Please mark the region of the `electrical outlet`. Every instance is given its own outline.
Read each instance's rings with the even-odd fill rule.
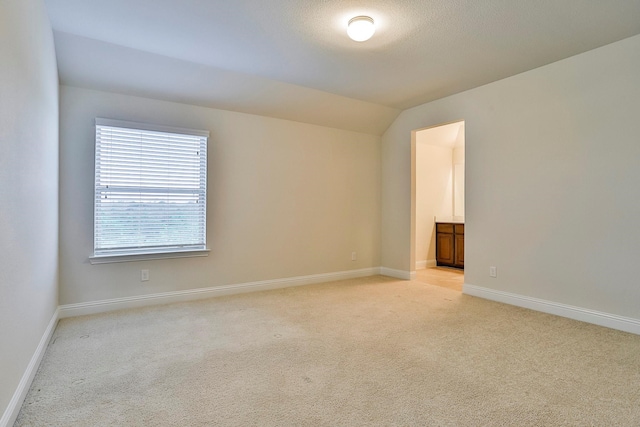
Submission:
[[[489,269],[489,276],[494,278],[497,277],[497,267],[493,266],[490,266]]]
[[[149,281],[149,271],[148,269],[145,269],[141,270],[141,281]]]
[[[351,260],[354,261],[357,259],[357,254],[356,252],[352,252],[351,256]]]

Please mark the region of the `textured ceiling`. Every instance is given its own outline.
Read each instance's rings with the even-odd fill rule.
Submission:
[[[135,88],[149,96],[232,109],[357,130],[361,130],[362,123],[352,126],[330,124],[346,112],[362,109],[360,115],[379,125],[372,133],[389,124],[400,110],[529,70],[640,33],[640,0],[258,0],[46,0],[55,34],[63,83],[88,85],[125,91]],[[358,43],[346,38],[347,19],[359,14],[371,15],[377,23],[377,32],[369,42]],[[298,91],[304,100],[323,98],[323,103],[336,101],[335,118],[327,119],[328,112],[309,107],[294,118]],[[147,76],[147,87],[141,88],[135,77],[128,77],[124,66],[142,70],[162,62],[169,64],[164,72]],[[104,53],[112,65],[109,72],[100,67],[82,66],[89,49],[97,59]],[[172,86],[182,69],[192,70],[187,87]],[[205,81],[219,79],[223,74],[230,82],[223,88]],[[237,102],[222,102],[218,98],[232,97],[236,90],[240,93]],[[287,92],[273,102],[273,91],[285,88]],[[253,96],[246,96],[242,87],[252,87]],[[119,56],[126,60],[114,74]],[[345,98],[362,101],[355,108]],[[268,90],[263,98],[260,87]],[[283,106],[272,105],[282,100]]]

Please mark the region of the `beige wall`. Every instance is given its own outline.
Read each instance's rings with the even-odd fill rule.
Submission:
[[[452,148],[435,145],[417,141],[416,146],[416,268],[424,268],[426,262],[435,262],[435,226],[434,217],[452,217],[452,158],[453,152]]]
[[[60,198],[61,206],[60,240],[61,276],[60,305],[163,292],[375,267],[380,265],[380,137],[284,120],[63,86],[61,90]],[[93,219],[94,117],[102,117],[210,130],[207,233],[210,252],[209,257],[93,265],[87,261],[93,249]],[[150,269],[150,282],[140,282],[140,271]],[[351,261],[351,251],[357,251],[357,261]]]
[[[640,213],[640,143],[640,35],[491,84],[404,111],[384,135],[382,143],[382,266],[409,271],[410,263],[411,218],[410,177],[411,130],[464,118],[466,130],[466,237],[465,281],[469,284],[640,319],[640,293],[635,266],[640,249],[640,228],[635,225]],[[487,271],[490,265],[498,266],[498,278],[490,278]]]
[[[465,151],[464,146],[453,148],[453,160],[452,164],[453,170],[452,172],[453,176],[453,200],[453,211],[452,215],[455,220],[464,221],[465,179]],[[464,144],[464,133],[461,133],[461,143]]]
[[[453,150],[453,165],[460,164],[464,165],[465,161],[465,151],[464,147],[455,147]]]
[[[1,423],[10,422],[10,411],[6,410],[34,353],[50,322],[57,306],[58,218],[58,79],[51,29],[43,3],[39,0],[7,0],[0,2],[0,262],[0,413]]]

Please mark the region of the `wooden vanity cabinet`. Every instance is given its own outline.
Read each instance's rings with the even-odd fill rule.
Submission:
[[[454,267],[464,269],[464,224],[454,223],[436,223],[436,255],[437,265]]]

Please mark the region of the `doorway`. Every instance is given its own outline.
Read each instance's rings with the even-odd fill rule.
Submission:
[[[412,171],[411,266],[416,280],[461,291],[464,280],[464,257],[465,185],[465,124],[463,120],[412,131]],[[441,234],[450,230],[453,235]]]

